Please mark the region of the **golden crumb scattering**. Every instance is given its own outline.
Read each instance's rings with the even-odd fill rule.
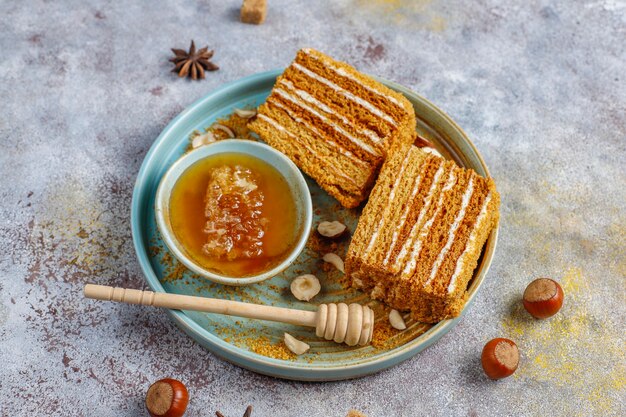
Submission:
[[[236,320],[233,325],[215,328],[215,334],[222,338],[226,342],[241,348],[248,349],[253,352],[271,358],[283,360],[293,360],[297,357],[286,346],[282,340],[274,343],[268,337],[264,335],[264,330],[252,327],[248,327],[238,320]]]
[[[252,352],[275,359],[286,360],[292,360],[296,358],[296,355],[289,350],[282,340],[278,343],[273,343],[265,336],[260,336],[255,338],[250,338],[246,340],[246,344]]]
[[[233,113],[226,118],[218,119],[216,123],[228,127],[235,133],[235,137],[241,139],[256,140],[251,131],[248,129],[247,124],[250,119],[248,118],[241,117],[235,113]],[[222,139],[227,138],[228,135],[222,130],[216,129],[209,127],[206,131],[211,131],[215,136]]]
[[[312,250],[316,252],[322,256],[327,253],[339,253],[339,242],[328,238],[323,237],[316,232],[312,232],[307,243],[307,247]]]
[[[431,328],[432,324],[416,322],[410,318],[406,321],[407,330],[400,330],[393,328],[388,318],[390,309],[381,303],[370,303],[369,305],[375,312],[376,319],[371,345],[375,348],[381,350],[390,350],[406,344],[420,336]]]
[[[162,252],[160,262],[163,267],[163,274],[161,278],[161,282],[173,282],[181,280],[185,277],[185,273],[188,271],[186,267],[172,256],[168,251],[163,251],[159,246],[154,246],[150,248],[151,253],[158,255]]]
[[[398,330],[394,329],[387,320],[378,320],[375,325],[373,334],[372,339],[372,346],[381,349],[388,349],[391,343],[391,338],[397,334]]]

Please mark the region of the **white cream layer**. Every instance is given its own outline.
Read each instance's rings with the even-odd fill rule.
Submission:
[[[405,208],[400,218],[401,220],[399,224],[397,224],[392,235],[392,239],[385,257],[383,263],[384,266],[387,266],[396,244],[400,231],[403,229],[407,219],[408,213],[417,194],[422,180],[422,171],[421,169],[415,181],[410,195]]]
[[[299,138],[290,132],[276,121],[273,119],[260,113],[258,115],[259,118],[269,124],[276,129],[286,134],[291,138],[297,142],[303,147],[308,148],[306,144]],[[348,182],[351,183],[357,187],[361,187],[354,179],[346,175],[329,165],[324,163],[321,158],[315,157],[319,162],[320,166],[322,166]]]
[[[463,195],[460,209],[455,218],[449,230],[446,243],[438,255],[434,263],[429,277],[424,284],[425,287],[430,284],[437,274],[440,267],[455,239],[457,230],[465,216],[466,211],[474,189],[474,178],[471,176],[467,187]]]
[[[396,258],[393,267],[394,271],[398,270],[404,261],[418,231],[424,217],[430,208],[434,194],[435,193],[441,177],[445,170],[443,164],[440,165],[434,176],[431,186],[419,214],[416,222],[413,226],[397,257]]]
[[[379,96],[387,99],[401,108],[403,107],[399,100],[392,96],[383,93],[367,85],[362,83],[358,78],[344,69],[340,67],[336,66],[329,62],[324,61],[323,64],[328,67],[332,70],[339,75],[349,79],[363,87],[369,91],[373,92]],[[319,58],[315,56],[311,53],[313,51],[309,48],[304,48],[303,52],[314,59],[319,61]]]
[[[315,106],[320,110],[330,115],[334,115],[340,119],[346,126],[352,126],[352,122],[342,115],[335,111],[327,105],[316,98],[304,90],[296,88],[293,83],[282,78],[278,83],[284,86],[297,95],[303,100]],[[364,127],[361,132],[376,144],[380,144],[382,139],[374,132]]]
[[[474,227],[466,244],[463,252],[457,261],[455,269],[447,289],[447,293],[452,293],[456,289],[457,279],[464,268],[466,262],[465,258],[470,251],[474,244],[475,245],[478,233],[487,217],[487,209],[491,199],[491,192],[489,192],[484,202]]]
[[[456,181],[456,176],[453,170],[451,170],[447,181],[440,194],[436,204],[436,209],[433,214],[424,225],[417,238],[417,244],[415,245],[407,263],[403,271],[403,275],[412,275],[416,267],[417,259],[420,254],[424,239],[427,238],[433,223],[443,206],[442,203],[447,191],[453,187]]]
[[[288,108],[279,102],[271,99],[271,96],[267,102],[280,108],[288,114],[288,116],[298,123],[302,124],[306,128],[317,136],[323,139],[326,144],[334,150],[347,158],[356,165],[359,165],[365,169],[363,173],[365,176],[369,171],[369,164],[359,158],[346,149],[342,147],[334,141],[327,140],[325,135],[314,126],[310,125],[306,121],[295,114]],[[366,178],[360,178],[361,181],[366,181]],[[308,145],[306,149],[309,149]]]
[[[342,128],[334,124],[326,117],[307,104],[297,100],[286,91],[281,88],[275,87],[272,92],[279,95],[288,101],[292,102],[297,106],[315,115],[334,130],[348,139],[358,147],[375,156],[380,156],[381,154],[378,150],[371,147],[371,146],[356,138]]]
[[[385,221],[388,217],[391,211],[395,209],[394,204],[395,199],[396,191],[402,178],[404,172],[408,164],[408,155],[402,162],[400,169],[396,177],[390,192],[387,204],[384,209],[379,224],[375,231],[370,238],[370,240],[365,250],[362,255],[362,259],[366,259],[372,249],[381,229],[383,228]]]
[[[355,95],[336,84],[299,64],[294,62],[292,66],[310,77],[329,87],[338,93],[344,95],[349,99],[370,111],[371,113],[397,127],[397,122],[391,117],[367,101]]]

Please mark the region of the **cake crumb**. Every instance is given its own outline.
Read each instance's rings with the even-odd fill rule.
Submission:
[[[267,11],[267,0],[244,0],[241,9],[241,13],[240,18],[243,23],[255,24],[259,24],[263,23],[266,17]]]
[[[162,253],[162,256],[160,262],[163,267],[163,274],[161,278],[161,282],[173,282],[178,281],[183,279],[188,271],[186,267],[172,256],[169,252],[162,252],[159,247],[153,246],[150,251],[155,254]]]
[[[345,416],[348,417],[367,417],[366,415],[359,411],[354,409],[350,409],[352,410],[349,410],[347,415]]]
[[[221,125],[230,129],[235,135],[235,139],[245,139],[254,141],[258,141],[258,138],[248,129],[247,125],[248,121],[255,119],[253,118],[247,118],[241,117],[234,112],[226,117],[218,119],[211,125],[205,128],[204,132],[210,132],[217,141],[229,139],[229,135],[223,130],[215,127],[217,125]],[[204,133],[198,130],[194,130],[189,137],[189,144],[186,151],[188,152],[193,150],[192,142],[195,137]]]
[[[285,360],[292,360],[297,356],[289,350],[283,341],[275,344],[271,343],[268,337],[264,336],[247,339],[246,343],[252,352],[271,358]]]
[[[350,241],[350,233],[346,232],[338,239],[332,239],[321,236],[316,230],[313,230],[310,235],[309,239],[307,242],[307,247],[321,255],[328,253],[344,253],[346,248]]]
[[[372,346],[385,349],[389,348],[389,340],[399,332],[391,326],[388,320],[380,320],[375,323],[374,330],[372,338]]]

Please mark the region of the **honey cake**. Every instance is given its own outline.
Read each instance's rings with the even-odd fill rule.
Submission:
[[[333,59],[316,50],[306,48],[298,51],[295,59],[278,79],[265,103],[259,107],[257,117],[247,125],[267,143],[285,154],[310,176],[327,192],[347,208],[356,207],[367,198],[388,151],[393,143],[412,143],[416,123],[413,107],[407,99],[345,63]]]
[[[467,288],[487,237],[498,221],[500,199],[493,179],[480,177],[475,171],[458,167],[454,162],[426,152],[415,146],[408,146],[396,152],[387,159],[360,218],[348,251],[345,267],[354,287],[360,288],[393,308],[405,311],[410,310],[414,319],[422,322],[433,323],[459,315],[467,297]]]

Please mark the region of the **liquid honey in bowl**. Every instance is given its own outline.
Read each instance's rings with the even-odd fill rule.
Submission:
[[[172,189],[169,205],[169,217],[172,230],[177,240],[190,258],[203,268],[224,276],[241,278],[260,274],[271,269],[288,257],[295,245],[300,232],[297,220],[297,209],[293,194],[285,178],[271,165],[255,157],[241,153],[224,153],[210,156],[197,162],[184,171]]]

